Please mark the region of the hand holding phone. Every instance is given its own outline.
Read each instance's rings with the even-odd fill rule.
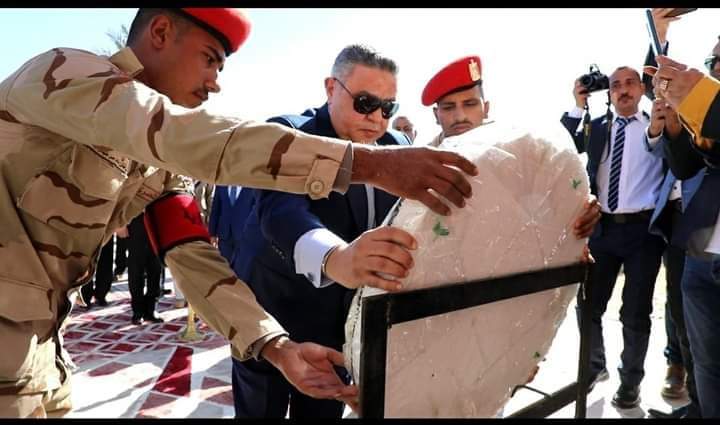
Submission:
[[[669,17],[675,17],[683,15],[694,11],[698,9],[696,8],[674,8],[664,16]]]
[[[654,56],[663,55],[663,49],[660,42],[654,20],[653,18],[651,9],[646,9],[647,26],[650,36],[651,46],[653,50]]]

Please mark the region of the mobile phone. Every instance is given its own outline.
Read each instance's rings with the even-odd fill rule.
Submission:
[[[663,54],[663,49],[660,43],[656,28],[652,14],[651,9],[646,9],[647,27],[649,32],[651,44],[653,51],[655,56]]]
[[[696,8],[673,8],[672,10],[665,15],[665,17],[675,17],[683,15],[694,11],[698,9]]]

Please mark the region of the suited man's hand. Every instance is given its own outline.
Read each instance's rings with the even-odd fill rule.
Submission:
[[[656,96],[664,98],[671,107],[676,110],[681,102],[685,99],[693,87],[703,78],[704,74],[699,70],[692,68],[688,69],[687,65],[682,64],[662,55],[658,55],[656,59],[659,66],[658,68],[648,66],[644,67],[644,72],[653,76],[653,85]]]
[[[576,105],[579,108],[584,109],[587,103],[587,100],[590,96],[590,94],[580,82],[580,79],[576,79],[574,84],[573,95],[575,99]]]
[[[677,112],[663,99],[657,98],[653,101],[651,119],[648,134],[651,137],[657,137],[664,132],[672,140],[676,138],[681,131],[681,124]]]
[[[656,98],[653,102],[651,112],[651,116],[648,131],[648,136],[652,138],[660,136],[665,127],[666,117],[670,111],[672,114],[672,110],[664,99],[660,98]]]
[[[344,359],[341,353],[333,349],[318,344],[307,342],[297,344],[283,335],[270,341],[263,347],[261,355],[280,371],[288,381],[302,393],[315,398],[342,399],[350,402],[357,401],[358,391],[356,385],[345,385],[336,373],[333,366],[344,366]]]
[[[651,12],[653,17],[653,20],[655,24],[658,37],[661,45],[665,44],[667,40],[667,33],[671,22],[675,21],[680,19],[680,17],[667,17],[666,14],[672,11],[675,8],[653,8]]]
[[[584,205],[582,212],[577,218],[573,226],[573,232],[577,239],[581,239],[589,237],[592,234],[594,227],[600,219],[601,215],[601,210],[600,205],[595,195],[590,194]]]
[[[129,233],[127,227],[128,226],[125,226],[115,229],[115,233],[118,238],[124,239],[129,237]]]
[[[471,186],[467,178],[477,174],[477,168],[472,162],[459,154],[430,147],[367,146],[359,144],[353,144],[353,159],[352,181],[356,183],[368,183],[401,197],[420,201],[436,213],[443,215],[450,215],[450,208],[437,196],[438,194],[459,207],[465,207],[465,198],[469,198],[472,194]]]
[[[327,277],[344,286],[353,289],[365,285],[391,291],[401,289],[401,283],[398,279],[405,278],[414,264],[413,259],[409,251],[417,248],[417,242],[409,233],[394,227],[384,226],[366,232],[349,244],[338,246],[328,256],[325,269]]]

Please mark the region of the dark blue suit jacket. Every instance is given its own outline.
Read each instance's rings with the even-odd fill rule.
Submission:
[[[239,276],[248,283],[262,306],[277,319],[296,341],[312,341],[340,350],[344,341],[344,324],[353,292],[335,283],[323,288],[316,288],[306,277],[295,272],[294,253],[295,244],[302,235],[313,229],[325,227],[349,243],[367,230],[367,198],[364,185],[351,185],[345,196],[332,191],[327,199],[313,200],[307,196],[267,190],[255,190],[255,206],[246,223],[242,240],[243,246],[257,247],[254,251],[242,249],[238,263]],[[296,128],[311,134],[333,137],[338,137],[331,124],[327,104],[318,109],[306,111],[302,116],[281,116],[268,120]],[[375,203],[376,220],[379,224],[398,198],[379,189],[375,189]],[[411,144],[406,136],[390,129],[377,143],[382,145],[395,144]]]
[[[217,185],[214,196],[208,225],[210,235],[218,237],[218,247],[221,253],[228,261],[237,274],[237,260],[239,251],[242,247],[240,241],[247,217],[251,213],[254,202],[254,196],[250,193],[244,193],[248,190],[243,188],[234,204],[231,204],[229,197],[228,186],[223,186]]]
[[[672,191],[674,185],[678,179],[669,167],[666,173],[658,195],[656,203],[655,209],[651,218],[649,228],[650,233],[656,234],[663,237],[665,241],[679,247],[683,247],[684,243],[678,240],[679,234],[671,226],[671,222],[663,212],[666,206]],[[689,205],[695,193],[698,189],[703,180],[704,172],[699,172],[692,177],[681,181],[681,195],[683,210]],[[657,146],[652,151],[655,155],[665,158],[667,154],[666,144],[671,143],[665,136],[661,136]]]

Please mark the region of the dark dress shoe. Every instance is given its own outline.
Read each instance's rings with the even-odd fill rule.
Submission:
[[[136,325],[140,325],[143,323],[143,319],[142,316],[137,315],[133,315],[132,319],[131,320],[132,324]]]
[[[648,414],[650,418],[665,419],[675,419],[686,418],[688,411],[688,405],[687,405],[674,409],[668,413],[663,412],[652,408],[648,409]]]
[[[640,386],[634,386],[621,384],[617,391],[613,397],[612,402],[613,405],[620,408],[627,409],[633,408],[639,405],[640,401]]]
[[[683,365],[674,364],[670,364],[667,370],[661,393],[662,396],[671,399],[676,399],[684,397],[686,394],[686,372]]]
[[[594,387],[598,382],[605,381],[609,379],[609,373],[608,371],[605,367],[590,379],[590,383],[587,391],[590,392],[594,389]]]
[[[96,300],[96,304],[99,306],[104,307],[108,306],[108,302],[104,299],[99,299],[101,300]]]
[[[161,318],[154,315],[149,315],[151,316],[145,316],[144,319],[145,321],[155,323],[164,323],[164,319]]]

